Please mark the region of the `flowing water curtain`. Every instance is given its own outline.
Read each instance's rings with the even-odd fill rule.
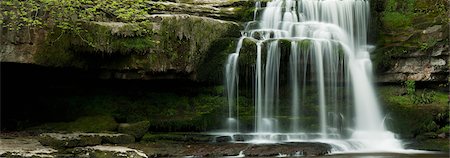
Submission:
[[[253,41],[256,48],[251,64],[253,76],[253,98],[255,114],[254,127],[253,131],[263,139],[271,139],[273,136],[263,136],[278,133],[285,133],[293,139],[304,139],[317,138],[332,139],[355,138],[371,138],[370,134],[377,136],[386,131],[381,125],[381,115],[373,88],[370,56],[367,50],[367,32],[370,6],[368,0],[274,0],[267,3],[263,9],[260,1],[255,4],[254,20],[247,23],[238,44],[237,51],[228,58],[226,72],[226,82],[229,105],[228,121],[233,123],[233,128],[229,127],[229,132],[239,132],[239,113],[237,99],[239,95],[239,73],[238,62],[243,40]],[[313,121],[304,118],[314,117]],[[282,126],[288,124],[287,128]],[[287,106],[289,110],[284,110]],[[290,93],[286,95],[282,93]]]

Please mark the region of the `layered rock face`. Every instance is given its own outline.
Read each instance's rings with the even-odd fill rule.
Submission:
[[[423,81],[447,81],[449,70],[449,23],[448,19],[449,11],[448,9],[449,1],[445,0],[411,0],[407,1],[391,0],[374,0],[372,4],[374,18],[373,20],[377,28],[373,29],[377,31],[377,47],[373,54],[373,59],[379,74],[378,81],[383,82],[395,82],[408,80]]]
[[[226,61],[226,56],[234,45],[236,40],[240,35],[240,26],[237,22],[244,18],[245,13],[248,9],[246,2],[211,1],[187,2],[159,2],[145,1],[142,10],[148,11],[138,20],[124,20],[118,15],[109,15],[94,21],[83,21],[78,27],[66,29],[52,25],[52,20],[45,20],[46,13],[36,12],[37,15],[42,15],[42,21],[49,24],[42,27],[23,27],[19,29],[13,29],[9,26],[3,25],[0,35],[0,62],[26,63],[54,67],[71,67],[94,70],[98,70],[99,78],[136,79],[166,79],[179,78],[195,80],[207,80],[200,77],[212,78],[209,74],[222,69],[222,61]],[[13,19],[5,19],[5,24]],[[14,10],[14,5],[12,5],[10,10]]]
[[[36,11],[36,15],[42,16],[43,22],[49,24],[42,27],[23,27],[17,30],[9,28],[7,15],[1,16],[3,25],[0,34],[0,62],[27,63],[55,67],[71,67],[94,70],[98,73],[99,78],[110,79],[171,79],[178,78],[199,81],[213,81],[219,84],[222,77],[223,65],[229,53],[233,53],[243,22],[249,21],[253,18],[254,1],[206,0],[178,0],[176,1],[144,1],[139,3],[141,9],[146,13],[135,20],[124,20],[123,15],[115,14],[121,8],[104,9],[102,16],[86,21],[78,27],[79,31],[67,31],[53,25],[53,21],[45,21],[47,14],[43,11]],[[408,80],[423,81],[447,81],[448,75],[449,38],[448,0],[411,0],[407,1],[391,0],[372,0],[371,4],[372,8],[372,43],[377,46],[372,55],[379,82],[396,82]],[[6,3],[3,10],[14,10],[14,4],[9,7]],[[89,5],[82,5],[83,8],[92,9]]]

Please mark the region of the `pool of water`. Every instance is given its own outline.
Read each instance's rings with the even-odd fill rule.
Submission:
[[[318,158],[448,158],[450,157],[449,153],[434,152],[432,153],[409,154],[395,153],[352,153],[334,154],[325,156],[321,156]]]

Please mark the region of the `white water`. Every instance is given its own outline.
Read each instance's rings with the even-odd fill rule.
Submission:
[[[393,133],[386,130],[382,122],[382,116],[372,83],[372,67],[367,44],[367,31],[369,16],[369,2],[365,0],[273,0],[268,3],[262,12],[255,11],[253,21],[248,22],[238,43],[236,52],[230,55],[226,65],[226,81],[228,104],[227,132],[232,133],[247,132],[240,129],[239,100],[239,73],[238,64],[239,54],[244,40],[250,40],[255,41],[257,50],[255,55],[253,91],[255,111],[252,135],[255,135],[253,142],[304,141],[317,141],[332,144],[336,151],[389,151],[403,149],[400,141],[395,138]],[[289,52],[282,49],[282,41],[290,41]],[[288,103],[281,103],[285,96],[289,96]],[[256,8],[261,8],[261,2],[256,2]],[[283,59],[283,54],[288,54],[287,58]],[[280,89],[282,84],[287,90]],[[282,94],[282,91],[290,94]],[[281,127],[286,125],[290,127]]]

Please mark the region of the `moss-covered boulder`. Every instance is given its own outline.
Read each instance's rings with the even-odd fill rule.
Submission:
[[[130,124],[125,123],[121,124],[119,124],[118,130],[121,134],[122,133],[128,134],[133,136],[137,139],[141,139],[148,130],[150,126],[150,122],[148,121],[143,121],[139,122]]]

